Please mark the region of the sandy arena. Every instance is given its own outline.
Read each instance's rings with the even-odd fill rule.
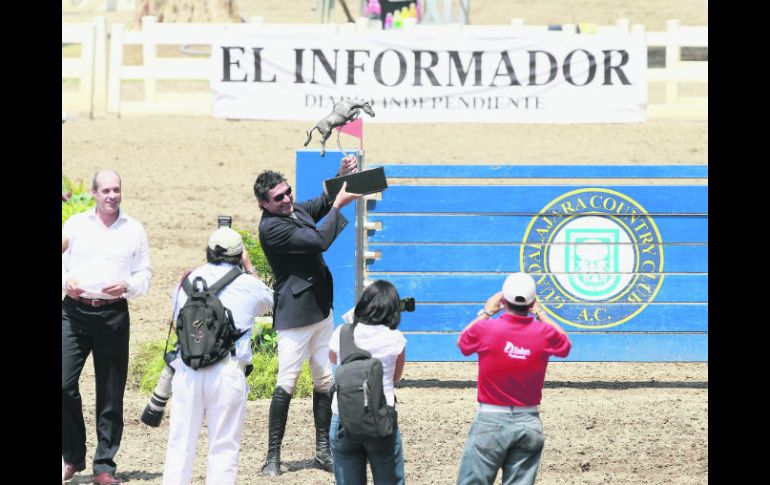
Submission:
[[[293,184],[295,150],[301,148],[309,122],[230,121],[200,117],[166,116],[109,116],[102,113],[92,120],[75,113],[73,119],[62,126],[62,174],[89,181],[97,169],[116,169],[123,177],[123,208],[143,223],[149,235],[154,276],[149,294],[131,302],[131,351],[134,356],[144,342],[165,337],[172,288],[183,270],[204,263],[204,244],[219,214],[231,214],[236,225],[256,232],[260,216],[251,188],[256,175],[265,168],[281,170]],[[704,363],[552,363],[549,367],[541,411],[546,438],[537,484],[653,484],[700,485],[708,482],[708,365]],[[368,124],[365,131],[368,161],[379,163],[546,164],[707,164],[708,122],[660,121],[626,125]],[[398,397],[408,483],[453,484],[467,433],[475,411],[476,363],[408,363]],[[497,18],[524,17],[530,24],[583,21],[578,12],[592,11],[589,20],[606,25],[623,16],[662,31],[666,18],[680,18],[685,25],[707,25],[705,1],[683,1],[673,7],[661,0],[624,8],[621,1],[563,1],[564,12],[531,0],[504,2],[474,0],[470,18],[477,24],[494,23]],[[240,459],[239,484],[334,484],[333,476],[311,466],[314,441],[310,398],[292,400],[282,457],[291,472],[268,480],[259,475],[266,448],[268,399],[249,403]],[[146,427],[138,419],[149,397],[129,387],[124,407],[125,431],[117,458],[117,478],[133,485],[161,483],[169,419],[156,429]],[[315,0],[292,2],[298,11],[294,17],[282,0],[238,2],[244,16],[263,15],[267,21],[316,22]],[[88,437],[87,469],[69,483],[90,484],[90,463],[95,448],[93,368],[89,358],[81,382]],[[206,433],[203,429],[192,483],[205,484]],[[94,15],[63,14],[63,21],[88,20]]]

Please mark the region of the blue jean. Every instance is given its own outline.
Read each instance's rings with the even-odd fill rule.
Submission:
[[[502,467],[503,474],[502,481],[503,485],[530,485],[534,483],[544,443],[542,424],[538,413],[478,413],[470,429],[461,461],[456,483],[460,485],[493,484],[498,471]]]
[[[373,480],[375,485],[404,485],[404,462],[401,435],[397,426],[392,436],[376,441],[359,441],[346,436],[338,437],[339,419],[338,414],[333,414],[331,422],[329,435],[330,445],[333,457],[335,478],[336,485],[363,485],[367,483],[366,471],[367,459],[371,467]]]

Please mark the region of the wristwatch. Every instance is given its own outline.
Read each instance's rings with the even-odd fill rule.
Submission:
[[[483,308],[477,312],[477,317],[479,317],[483,315],[487,317],[488,318],[492,318],[494,314],[489,312],[487,312],[485,308]]]

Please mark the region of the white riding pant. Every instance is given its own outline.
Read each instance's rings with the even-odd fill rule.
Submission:
[[[276,331],[278,342],[278,374],[276,386],[281,386],[288,394],[293,394],[303,361],[308,359],[314,388],[320,391],[328,391],[333,383],[331,368],[328,356],[329,352],[329,343],[333,330],[333,314],[331,310],[329,316],[324,320],[307,326]]]
[[[198,439],[204,416],[208,426],[208,450],[206,480],[206,485],[235,485],[238,467],[239,451],[246,409],[246,404],[249,388],[243,371],[239,363],[229,357],[212,366],[195,370],[182,363],[178,357],[172,364],[176,371],[172,381],[172,397],[170,413],[170,429],[162,485],[186,485],[190,483]]]

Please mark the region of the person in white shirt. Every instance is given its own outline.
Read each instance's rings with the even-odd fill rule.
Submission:
[[[78,381],[88,355],[92,353],[95,373],[97,445],[93,460],[93,481],[98,485],[111,485],[120,483],[114,476],[117,466],[113,459],[119,447],[123,429],[123,400],[128,368],[130,320],[127,299],[147,294],[152,276],[147,235],[141,223],[121,210],[121,179],[116,172],[99,170],[93,178],[92,193],[97,204],[94,209],[71,216],[63,225],[62,288],[66,294],[62,301],[62,453],[65,464],[64,479],[69,480],[77,472],[86,469],[86,436]]]
[[[243,334],[235,343],[235,356],[229,354],[217,363],[196,370],[186,365],[179,355],[169,364],[174,368],[169,436],[162,485],[189,485],[199,434],[205,415],[208,429],[208,451],[206,481],[207,485],[232,485],[236,483],[239,452],[249,389],[244,370],[251,362],[251,337],[255,317],[265,314],[273,308],[273,292],[256,275],[239,233],[227,227],[220,227],[210,236],[206,251],[207,264],[194,269],[187,278],[192,284],[197,277],[203,278],[209,288],[240,263],[248,274],[241,274],[217,294],[223,306],[231,311],[235,326]],[[172,302],[175,322],[188,297],[181,286],[175,289]]]
[[[68,239],[63,234],[62,239],[62,253],[67,250],[68,244]],[[65,464],[64,459],[62,454],[62,484],[64,484],[65,468]]]
[[[354,310],[356,323],[353,334],[356,346],[370,352],[372,357],[381,361],[383,369],[383,389],[387,404],[395,407],[394,387],[400,380],[404,369],[406,338],[397,328],[400,322],[400,297],[395,287],[389,281],[377,280],[365,288]],[[401,436],[397,425],[392,435],[379,440],[361,441],[339,434],[339,410],[335,392],[332,402],[332,417],[329,435],[334,464],[335,481],[337,485],[358,485],[366,483],[366,464],[370,462],[374,484],[404,485],[404,462]],[[329,361],[336,365],[340,352],[341,325],[336,327],[329,343]]]

